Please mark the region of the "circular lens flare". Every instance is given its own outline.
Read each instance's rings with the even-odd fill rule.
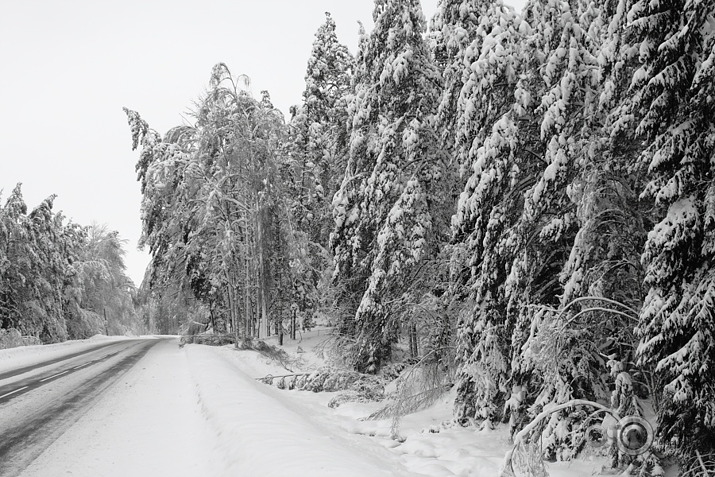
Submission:
[[[619,423],[619,428],[617,438],[617,444],[621,452],[628,455],[639,455],[645,453],[651,446],[654,438],[654,434],[651,425],[643,419],[635,416],[631,416],[622,419]]]

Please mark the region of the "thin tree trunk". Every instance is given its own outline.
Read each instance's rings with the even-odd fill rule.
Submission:
[[[283,332],[282,319],[283,315],[282,314],[282,310],[278,310],[278,315],[281,319],[277,320],[276,325],[276,329],[278,334],[279,344],[281,347],[283,344]]]
[[[229,312],[229,316],[231,324],[235,338],[236,347],[238,347],[239,339],[239,334],[238,317],[236,312],[236,308],[235,291],[234,285],[229,278],[228,288]]]
[[[255,292],[253,295],[254,301],[253,301],[251,322],[252,324],[252,336],[258,336],[258,329],[260,313],[259,314],[261,288],[259,262],[260,232],[260,211],[258,201],[256,199],[256,212],[254,221],[255,233],[252,237],[253,242],[252,247],[253,252],[251,261],[253,281],[255,288]]]
[[[265,292],[261,294],[261,320],[262,330],[261,332],[264,338],[269,336],[270,329],[268,321],[267,305],[266,296]]]
[[[247,252],[245,259],[245,273],[244,296],[244,324],[243,337],[244,339],[248,338],[248,332],[250,320],[250,258]]]
[[[291,339],[294,340],[296,339],[296,331],[297,311],[297,307],[293,307],[292,309],[291,324]]]
[[[417,332],[416,324],[413,321],[410,325],[409,333],[410,351],[412,358],[417,358],[419,353],[418,347]]]
[[[263,337],[267,337],[269,332],[266,295],[267,295],[264,256],[264,241],[262,223],[260,217],[256,224],[257,230],[258,260],[259,284],[260,323],[259,336]]]
[[[257,338],[265,338],[266,334],[264,331],[264,321],[261,313],[258,313],[257,319],[258,323]],[[257,297],[259,306],[263,299],[263,291],[260,285],[257,290]],[[260,282],[260,269],[259,271],[259,284]]]

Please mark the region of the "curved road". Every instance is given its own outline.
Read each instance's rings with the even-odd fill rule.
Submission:
[[[94,348],[0,374],[0,476],[17,476],[82,416],[107,389],[112,384],[139,361],[152,347],[161,341],[156,339],[136,339],[102,344]]]

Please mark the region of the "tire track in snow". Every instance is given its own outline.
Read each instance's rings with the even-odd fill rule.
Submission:
[[[132,346],[137,345],[135,340],[130,342],[125,342],[123,349],[100,356],[100,357],[76,366],[72,365],[66,368],[61,367],[36,376],[21,380],[5,386],[0,386],[0,404],[18,397],[39,387],[60,376],[67,375],[85,367],[106,361],[113,357],[130,348],[126,345],[132,342]],[[22,374],[17,372],[15,375]]]

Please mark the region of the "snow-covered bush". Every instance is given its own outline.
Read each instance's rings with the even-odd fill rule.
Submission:
[[[0,349],[5,349],[17,347],[41,344],[39,338],[28,336],[22,336],[18,330],[10,328],[11,329],[0,329]]]

